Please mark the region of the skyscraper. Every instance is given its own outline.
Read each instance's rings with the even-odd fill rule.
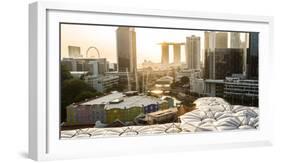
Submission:
[[[247,77],[250,79],[258,79],[258,72],[259,74],[258,67],[258,63],[259,47],[258,49],[259,43],[259,33],[257,32],[253,32],[249,33],[249,46],[247,56]]]
[[[238,32],[231,32],[230,35],[230,48],[240,48],[241,46],[240,33]]]
[[[243,73],[246,77],[247,73],[247,56],[249,45],[249,33],[243,33],[244,37],[244,41],[241,41],[240,48],[244,49],[243,50]]]
[[[175,43],[173,46],[174,58],[174,62],[175,64],[179,64],[180,63],[181,55],[181,44],[179,44]]]
[[[189,69],[199,69],[200,67],[200,37],[197,37],[193,35],[190,37],[186,37],[186,62]]]
[[[169,44],[165,42],[161,43],[162,56],[161,61],[162,64],[169,64]]]
[[[224,32],[217,32],[216,35],[216,42],[215,47],[218,48],[227,48],[228,46],[228,33]]]
[[[205,38],[204,42],[205,40],[204,46],[205,44],[205,49],[212,49],[211,45],[212,46],[214,47],[212,48],[228,48],[228,33],[226,32],[205,32]]]
[[[118,71],[120,72],[124,72],[129,71],[127,72],[131,73],[135,72],[137,67],[136,52],[136,34],[133,27],[118,27],[117,31],[116,29],[117,48],[117,53]]]
[[[205,75],[204,75],[206,79],[224,79],[225,77],[234,73],[242,73],[243,71],[243,49],[237,48],[227,48],[228,37],[226,32],[205,32]],[[240,41],[240,37],[239,35],[239,39]],[[237,37],[237,35],[234,36]]]
[[[205,61],[205,75],[204,75],[206,79],[226,79],[224,78],[233,74],[242,74],[243,70],[243,49],[225,48],[218,48],[213,51],[209,51],[207,48],[205,51],[205,56],[206,54]]]

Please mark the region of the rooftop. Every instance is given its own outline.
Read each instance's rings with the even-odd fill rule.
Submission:
[[[221,98],[213,97],[203,97],[205,98],[200,98],[195,101],[197,104],[197,109],[180,116],[180,123],[171,123],[151,125],[141,126],[129,126],[109,128],[91,128],[61,131],[61,138],[64,139],[93,138],[108,137],[132,136],[135,135],[166,135],[172,133],[191,133],[213,131],[217,132],[221,131],[234,130],[254,130],[259,128],[259,109],[255,107],[236,105],[231,105]]]
[[[95,99],[91,100],[81,104],[79,105],[93,105],[104,104],[108,104],[109,102],[114,100],[117,99],[124,97],[124,94],[119,92],[116,92],[112,93],[108,95]]]
[[[210,83],[218,83],[223,84],[224,82],[224,80],[212,79],[206,79],[205,82]]]
[[[118,92],[114,92],[110,94],[102,97],[85,102],[80,104],[81,105],[95,105],[104,104],[106,105],[105,109],[122,108],[139,107],[146,106],[151,104],[155,104],[164,102],[165,100],[150,96],[138,95],[130,96],[126,96],[122,93]]]
[[[146,106],[151,104],[155,104],[164,102],[166,100],[162,100],[158,98],[150,96],[143,96],[137,95],[135,96],[123,97],[121,102],[112,104],[108,104],[106,107],[107,111],[109,109],[118,108],[122,108],[139,107]]]
[[[173,77],[169,76],[164,76],[160,78],[156,81],[173,81]]]
[[[172,114],[177,113],[178,109],[177,111],[177,108],[172,108],[170,109],[162,110],[150,113],[148,113],[148,116],[155,117],[159,117],[171,114],[174,113]]]

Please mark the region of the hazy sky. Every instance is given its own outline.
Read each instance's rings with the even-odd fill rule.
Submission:
[[[68,57],[68,47],[69,45],[81,47],[81,54],[85,55],[86,51],[90,46],[94,46],[98,48],[101,56],[101,58],[107,58],[108,61],[116,63],[117,58],[116,49],[116,31],[117,27],[111,26],[82,25],[78,25],[62,24],[61,29],[61,51],[62,57]],[[201,40],[201,46],[203,46],[204,31],[184,30],[163,29],[147,28],[135,28],[136,35],[137,57],[137,61],[139,65],[145,60],[150,60],[154,62],[161,62],[161,46],[157,44],[163,42],[185,42],[187,36],[195,35],[200,36]],[[181,60],[185,62],[185,50],[183,45],[181,51]],[[88,52],[88,56],[96,56],[97,52],[93,49]],[[173,60],[173,49],[170,45],[170,62],[174,61]]]

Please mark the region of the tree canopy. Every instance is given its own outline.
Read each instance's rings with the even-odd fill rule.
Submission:
[[[68,79],[72,79],[73,78],[68,69],[66,65],[62,64],[61,65],[61,81],[68,80]]]
[[[100,95],[100,93],[96,91],[96,90],[85,83],[84,80],[78,79],[72,77],[69,71],[65,65],[61,65],[61,121],[65,121],[66,119],[66,107],[71,104],[77,102],[83,101],[86,99],[92,98]]]
[[[180,80],[182,84],[189,84],[189,78],[187,76],[183,76]]]

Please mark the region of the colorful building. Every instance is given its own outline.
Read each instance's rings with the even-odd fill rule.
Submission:
[[[133,121],[139,114],[144,113],[144,114],[157,111],[161,108],[164,109],[168,109],[168,106],[167,101],[154,97],[150,96],[143,96],[138,95],[134,96],[128,96],[121,98],[123,99],[118,101],[120,102],[109,103],[105,108],[106,112],[107,122],[108,124],[113,122],[118,119],[123,122],[126,122]]]
[[[119,120],[123,122],[129,122],[134,120],[139,114],[143,113],[143,109],[144,108],[140,107],[135,106],[137,107],[125,108],[114,108],[106,110],[106,114],[107,120],[106,122],[109,124],[115,121],[115,120]]]
[[[116,92],[106,96],[78,104],[72,104],[67,107],[67,124],[73,125],[78,124],[95,124],[97,120],[103,123],[110,124],[117,120],[124,122],[132,122],[137,116],[141,114],[145,114],[155,112],[159,110],[164,110],[169,108],[169,104],[166,100],[150,96],[142,95],[133,95],[127,96],[122,93]]]
[[[173,98],[169,96],[162,96],[162,98],[160,99],[167,101],[168,103],[168,108],[173,108],[175,106],[175,102],[174,98]]]
[[[145,114],[158,111],[160,107],[159,103],[155,104],[151,104],[146,106],[143,106],[144,114]]]
[[[177,110],[178,112],[177,108],[173,108],[165,110],[160,110],[156,112],[150,113],[147,114],[146,117],[148,124],[158,124],[167,123],[173,121],[175,121],[177,118]]]
[[[82,103],[76,104],[72,104],[67,107],[67,120],[66,124],[70,125],[83,124],[95,124],[97,120],[103,123],[106,123],[106,119],[105,106],[112,100],[120,98],[124,96],[122,93],[116,92],[105,96],[92,100]]]

